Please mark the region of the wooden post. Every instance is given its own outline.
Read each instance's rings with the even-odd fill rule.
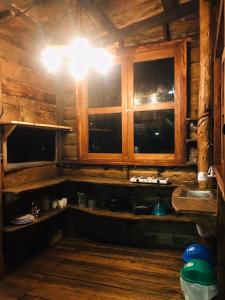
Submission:
[[[200,34],[200,74],[199,95],[198,118],[198,171],[207,171],[212,162],[212,116],[213,94],[213,40],[212,36],[213,32],[213,17],[212,0],[200,0],[199,3]]]
[[[3,241],[2,228],[3,224],[2,219],[3,219],[2,212],[3,207],[2,194],[2,174],[3,176],[2,169],[2,136],[2,132],[0,127],[0,277],[2,277],[4,273],[4,266],[3,249]],[[0,96],[1,98],[1,93]]]

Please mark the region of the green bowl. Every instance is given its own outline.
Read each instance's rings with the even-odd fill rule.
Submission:
[[[211,285],[216,283],[216,274],[214,270],[212,265],[206,261],[198,259],[193,259],[189,261],[188,261],[181,270],[180,275],[183,279],[189,282],[204,285]]]

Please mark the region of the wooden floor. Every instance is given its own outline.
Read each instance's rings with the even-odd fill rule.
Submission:
[[[100,299],[104,300],[111,299],[117,300],[126,299],[150,300],[183,299],[180,289],[179,280],[179,270],[182,265],[181,254],[181,250],[146,250],[99,243],[76,238],[65,238],[57,244],[41,253],[38,257],[34,258],[18,268],[15,272],[7,276],[0,283],[0,300],[6,300],[10,299],[30,300],[49,299],[53,300]]]

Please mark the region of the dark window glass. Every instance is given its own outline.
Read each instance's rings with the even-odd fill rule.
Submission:
[[[174,110],[154,110],[156,111],[152,111],[134,112],[134,153],[174,153]]]
[[[121,124],[121,116],[120,112],[115,114],[109,114],[105,115],[101,114],[95,115],[89,115],[88,119],[89,133],[89,153],[122,153],[122,144],[121,137],[122,133]]]
[[[88,107],[92,108],[105,107],[110,107],[121,106],[121,69],[120,65],[114,65],[106,75],[102,75],[94,71],[94,70],[89,73],[87,81],[88,87]]]
[[[168,58],[166,59],[154,60],[150,61],[140,62],[134,64],[134,105],[139,105],[151,103],[163,102],[174,101],[174,58]]]
[[[7,155],[8,163],[32,162],[37,161],[55,161],[55,132],[52,131],[42,130],[31,128],[21,128],[17,127],[12,133],[9,137],[7,141]]]

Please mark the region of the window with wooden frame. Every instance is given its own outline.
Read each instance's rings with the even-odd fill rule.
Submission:
[[[77,122],[79,137],[79,158],[80,162],[98,163],[160,165],[175,165],[184,164],[186,157],[186,148],[185,144],[186,134],[186,107],[187,89],[186,85],[187,61],[187,51],[186,42],[181,40],[156,45],[125,49],[119,52],[116,63],[108,74],[103,76],[93,72],[89,74],[85,81],[77,83]]]

